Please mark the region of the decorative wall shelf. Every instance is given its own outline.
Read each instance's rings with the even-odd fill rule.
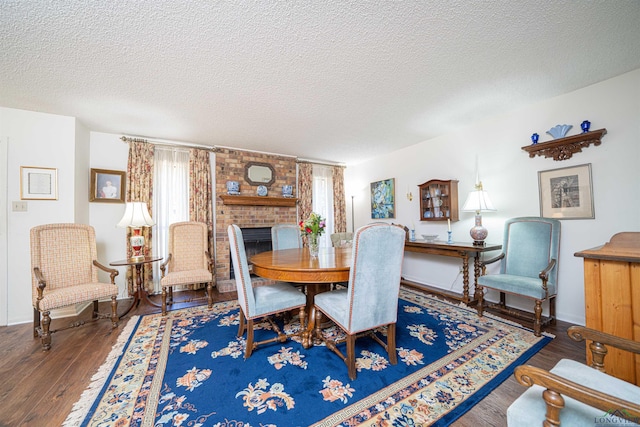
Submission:
[[[557,161],[570,159],[574,153],[581,152],[583,148],[587,148],[591,144],[597,146],[601,144],[601,139],[607,132],[605,128],[597,130],[591,131],[572,136],[555,139],[551,141],[534,144],[522,147],[523,150],[528,152],[531,159],[537,155],[547,157],[551,157]]]
[[[231,195],[223,194],[225,195],[219,195],[225,205],[237,205],[262,206],[296,207],[298,198],[271,197],[265,196],[253,196]]]

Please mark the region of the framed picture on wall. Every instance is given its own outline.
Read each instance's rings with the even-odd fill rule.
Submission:
[[[121,171],[98,169],[91,169],[90,186],[90,194],[89,201],[93,202],[114,203],[124,203],[126,178],[126,172]]]
[[[392,178],[371,183],[371,219],[378,219],[395,218],[395,182],[394,178]]]
[[[593,199],[591,169],[591,164],[586,164],[571,167],[561,168],[538,172],[540,205],[540,213],[542,217],[561,219],[591,219],[595,217]]]
[[[57,168],[47,168],[20,166],[20,196],[21,200],[58,200]]]

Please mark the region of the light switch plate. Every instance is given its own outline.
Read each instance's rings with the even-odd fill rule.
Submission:
[[[27,210],[27,202],[25,201],[16,201],[12,202],[12,211],[17,212],[26,212]]]

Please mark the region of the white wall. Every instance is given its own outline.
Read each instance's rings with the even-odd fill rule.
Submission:
[[[7,141],[7,189],[6,202],[7,230],[7,266],[6,307],[6,316],[8,324],[32,321],[29,233],[31,228],[40,224],[63,222],[75,222],[75,171],[76,163],[75,150],[76,122],[75,118],[13,109],[0,108],[0,140]],[[58,200],[27,200],[28,211],[24,212],[12,212],[11,201],[20,201],[20,166],[56,168],[58,175]]]
[[[483,214],[483,224],[489,231],[488,242],[501,243],[504,220],[518,216],[539,216],[538,171],[591,163],[592,167],[595,219],[563,220],[559,272],[559,291],[556,304],[558,319],[584,325],[583,259],[574,256],[575,252],[604,244],[613,234],[624,231],[640,231],[640,192],[637,188],[640,177],[640,69],[615,78],[461,129],[457,132],[424,142],[357,165],[349,165],[345,172],[345,183],[349,207],[351,195],[355,195],[355,228],[371,221],[370,210],[369,183],[381,179],[396,178],[396,219],[389,221],[416,227],[416,234],[438,234],[446,239],[446,223],[420,222],[417,185],[431,179],[459,179],[459,202],[461,206],[475,181],[475,159],[478,158],[480,177],[498,211]],[[561,161],[540,157],[531,158],[520,147],[531,144],[530,135],[535,132],[541,135],[540,142],[552,139],[545,131],[558,124],[573,124],[569,135],[580,133],[580,123],[586,119],[592,121],[592,130],[607,128],[600,146],[590,146],[568,160]],[[458,259],[406,253],[402,276],[417,282],[461,292],[462,288]],[[452,223],[453,239],[457,241],[470,241],[469,230],[473,225],[473,213],[460,212],[460,222]],[[514,306],[530,308],[529,301],[511,299]],[[414,194],[413,202],[406,198],[407,188]]]
[[[107,266],[110,261],[126,259],[126,238],[125,229],[116,227],[124,212],[124,204],[116,203],[91,202],[89,206],[90,225],[94,227],[96,234],[98,261]],[[90,160],[91,166],[84,171],[84,179],[88,183],[90,179],[90,168],[123,171],[127,171],[128,154],[129,146],[120,140],[121,135],[90,132]],[[121,272],[115,279],[119,289],[119,299],[127,296],[125,276],[126,268],[116,267]],[[105,273],[100,273],[101,280],[110,280]],[[88,201],[89,190],[87,189],[87,197]]]

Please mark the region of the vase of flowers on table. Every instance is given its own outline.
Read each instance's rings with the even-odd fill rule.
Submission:
[[[315,259],[318,255],[318,237],[325,231],[326,223],[324,218],[320,215],[314,212],[312,212],[306,220],[300,221],[299,225],[302,236],[307,236],[308,239],[310,256]]]

